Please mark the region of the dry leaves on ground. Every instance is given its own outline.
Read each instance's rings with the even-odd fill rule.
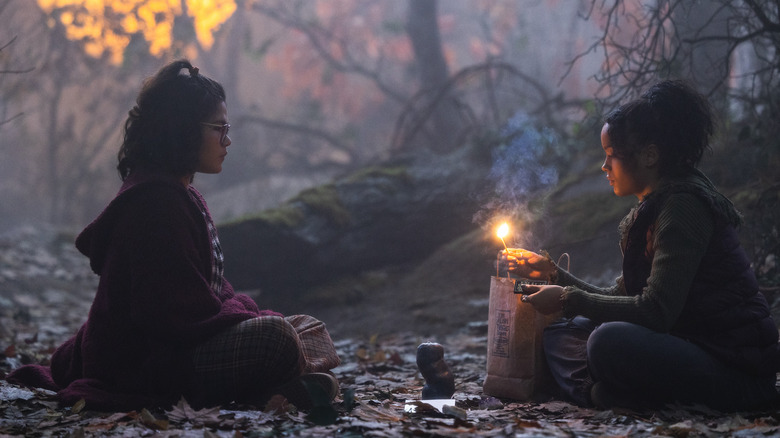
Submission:
[[[414,354],[421,340],[412,335],[398,335],[384,339],[367,341],[343,340],[336,343],[344,364],[335,370],[342,386],[342,394],[332,406],[331,412],[300,412],[283,400],[275,399],[263,410],[250,406],[232,405],[195,410],[183,399],[167,410],[143,410],[139,412],[105,413],[58,407],[51,392],[18,388],[4,382],[0,388],[0,434],[10,436],[220,436],[224,437],[303,436],[363,436],[380,437],[403,436],[551,436],[637,436],[704,437],[728,435],[737,436],[768,436],[780,434],[780,413],[771,411],[725,415],[700,406],[670,406],[663,411],[643,412],[584,409],[562,401],[543,399],[530,402],[516,402],[485,396],[480,389],[485,367],[484,338],[482,334],[461,333],[440,341],[445,347],[445,358],[456,377],[456,407],[448,415],[419,403],[415,413],[404,412],[408,401],[418,400],[424,382],[417,371]]]

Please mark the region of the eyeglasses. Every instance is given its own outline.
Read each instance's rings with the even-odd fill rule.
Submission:
[[[231,125],[227,123],[221,124],[217,123],[213,123],[201,122],[202,125],[211,127],[220,132],[220,144],[223,144],[229,132]]]

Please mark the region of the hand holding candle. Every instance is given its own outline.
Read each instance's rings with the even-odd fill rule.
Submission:
[[[505,241],[510,229],[508,222],[504,222],[496,229],[496,234],[503,243],[504,250],[500,255],[505,262],[508,271],[521,277],[536,280],[550,281],[557,268],[550,258],[546,255],[542,255],[520,248],[508,248]]]
[[[520,248],[510,248],[506,250],[506,258],[508,271],[524,278],[539,280],[550,281],[557,268],[550,258],[545,255],[541,255],[532,251]]]

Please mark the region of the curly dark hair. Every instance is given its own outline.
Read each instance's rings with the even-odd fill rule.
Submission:
[[[136,169],[140,168],[168,173],[176,177],[184,177],[195,173],[203,135],[200,123],[206,121],[226,99],[224,88],[216,81],[200,74],[186,58],[169,63],[161,68],[156,75],[146,79],[136,100],[136,104],[130,111],[124,127],[124,139],[118,154],[118,171],[123,181]]]
[[[682,80],[667,80],[655,84],[637,99],[621,106],[609,114],[605,120],[608,124],[607,133],[616,156],[632,160],[640,150],[646,146],[654,144],[659,148],[660,162],[659,169],[662,174],[678,173],[697,166],[702,158],[704,151],[710,148],[709,139],[714,131],[713,115],[707,99]]]

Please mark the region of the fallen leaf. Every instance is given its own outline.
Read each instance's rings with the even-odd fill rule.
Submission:
[[[276,394],[271,397],[266,404],[263,411],[266,413],[279,414],[287,411],[289,405],[286,398],[282,395]]]
[[[370,421],[385,421],[394,422],[401,421],[404,417],[393,410],[380,406],[373,406],[362,404],[352,410],[353,415],[363,420]]]
[[[405,362],[401,356],[398,352],[394,352],[388,357],[387,361],[394,365],[401,365]]]
[[[167,430],[169,426],[169,421],[162,419],[158,419],[150,412],[145,408],[143,408],[139,416],[141,423],[145,426],[155,430]]]
[[[193,409],[184,398],[181,398],[177,404],[170,411],[166,411],[168,418],[173,421],[182,422],[189,422],[196,426],[205,425],[214,425],[220,423],[220,406],[197,410]]]
[[[77,414],[81,412],[84,408],[86,406],[86,402],[84,398],[80,398],[71,408],[71,412],[75,414]]]

